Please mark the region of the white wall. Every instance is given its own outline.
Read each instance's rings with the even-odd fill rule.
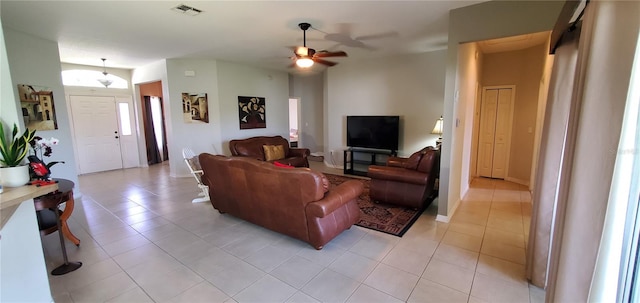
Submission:
[[[456,130],[455,122],[458,117],[454,98],[456,94],[458,65],[458,53],[460,43],[491,39],[551,30],[564,3],[560,1],[490,1],[453,10],[450,12],[448,46],[446,58],[446,80],[444,98],[444,128],[441,163],[438,214],[444,218],[449,218],[456,202],[460,200],[460,185],[463,181],[460,170],[454,171],[452,166],[463,161],[462,157],[463,153],[457,149],[464,149],[464,144],[456,144],[456,142],[463,142],[464,138],[455,138],[459,135]]]
[[[37,222],[33,200],[29,199],[19,205],[13,214],[9,217],[0,231],[3,237],[0,243],[0,269],[0,301],[17,301],[52,302],[46,266],[42,250],[42,245],[36,227]],[[21,115],[18,113],[16,100],[10,75],[3,29],[0,25],[0,120],[8,126],[18,122],[23,130]]]
[[[167,137],[170,159],[170,170],[172,176],[182,177],[190,176],[190,172],[182,157],[182,148],[189,147],[197,154],[204,152],[213,153],[221,151],[221,124],[219,107],[217,62],[213,60],[167,59],[167,83],[163,82],[163,88],[168,87],[169,93],[164,95],[165,115],[168,130]],[[184,122],[182,106],[182,93],[206,93],[208,101],[209,123],[188,123]],[[196,72],[194,77],[185,77],[184,72],[188,70]]]
[[[18,109],[19,108],[17,100],[14,93],[14,86],[10,74],[10,69],[8,61],[3,29],[0,26],[0,96],[0,123],[4,123],[5,131],[8,127],[12,127],[14,123],[17,123],[20,129],[24,129],[24,123],[21,114]]]
[[[336,164],[342,165],[342,152],[346,147],[346,115],[399,115],[401,120],[398,155],[406,156],[427,146],[434,146],[438,136],[430,134],[436,121],[442,114],[445,62],[446,50],[433,52],[340,64],[328,70],[326,86],[327,98],[325,118],[326,138],[325,155],[330,155],[333,150]]]
[[[25,34],[8,28],[4,28],[5,40],[11,79],[14,84],[12,88],[16,96],[17,84],[28,84],[46,87],[53,91],[53,96],[58,128],[57,130],[37,131],[36,134],[44,138],[53,137],[60,139],[59,145],[55,146],[51,157],[42,160],[46,162],[57,161],[65,161],[65,164],[57,164],[51,168],[52,177],[68,179],[75,183],[75,191],[79,193],[79,186],[70,126],[70,119],[66,104],[65,93],[61,77],[61,66],[57,43]],[[15,110],[20,108],[19,99],[14,97]],[[3,107],[3,118],[5,116]]]
[[[288,112],[289,79],[287,73],[216,60],[178,59],[166,59],[132,71],[132,83],[139,84],[158,81],[162,82],[163,101],[169,153],[170,174],[174,177],[186,177],[190,174],[182,158],[182,148],[189,147],[197,154],[203,152],[224,154],[229,155],[228,142],[230,140],[262,135],[269,136],[280,135],[288,139]],[[240,130],[238,112],[238,96],[257,96],[266,98],[266,128],[260,129]],[[207,93],[209,116],[209,124],[184,123],[181,93],[191,93]],[[146,163],[144,135],[140,133],[141,162]],[[135,100],[138,113],[138,125],[142,122],[140,100]],[[185,71],[195,71],[195,77],[185,77]],[[135,99],[139,99],[139,89],[136,88]],[[138,128],[142,132],[142,127]]]
[[[453,176],[454,175],[461,180],[458,184],[451,184],[449,191],[456,192],[459,197],[463,197],[469,188],[470,172],[470,165],[473,137],[474,120],[476,117],[474,113],[477,97],[477,88],[479,84],[481,72],[480,50],[476,43],[460,44],[458,56],[458,77],[456,81],[456,89],[459,93],[458,100],[455,104],[455,117],[459,119],[458,126],[454,129],[455,135],[453,139],[452,145],[463,147],[454,149],[454,157],[462,160],[451,163],[451,171]],[[450,209],[455,208],[459,200],[456,200],[453,205],[449,205]]]
[[[274,136],[278,135],[288,138],[289,134],[288,121],[289,78],[287,73],[223,61],[217,61],[218,79],[218,97],[220,109],[220,118],[222,147],[218,152],[230,155],[228,142],[233,139],[241,139],[256,136]],[[247,96],[264,97],[266,101],[266,128],[247,129],[241,130],[239,125],[238,96]]]
[[[301,125],[299,125],[299,136],[301,144],[300,147],[309,148],[311,152],[324,151],[324,134],[323,127],[324,117],[323,113],[324,95],[324,73],[313,75],[297,75],[292,77],[291,97],[300,99],[300,109],[299,109]]]

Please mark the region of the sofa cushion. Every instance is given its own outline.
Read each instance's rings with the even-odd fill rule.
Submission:
[[[417,168],[417,171],[427,173],[429,173],[435,169],[435,170],[439,170],[439,155],[437,150],[433,149],[426,151],[419,164]]]
[[[404,168],[412,170],[416,170],[424,154],[422,151],[420,151],[413,153],[404,163]]]
[[[265,160],[268,161],[279,160],[285,158],[285,154],[283,145],[263,145],[264,154],[265,156]]]

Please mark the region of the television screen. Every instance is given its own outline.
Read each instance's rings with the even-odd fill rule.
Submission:
[[[391,150],[396,151],[398,148],[399,126],[399,116],[347,116],[347,146],[352,147],[356,147],[378,149]]]

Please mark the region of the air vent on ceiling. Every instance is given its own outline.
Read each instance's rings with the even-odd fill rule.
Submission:
[[[203,12],[202,10],[186,5],[182,4],[181,4],[177,6],[170,9],[172,10],[181,13],[191,16],[195,16]]]

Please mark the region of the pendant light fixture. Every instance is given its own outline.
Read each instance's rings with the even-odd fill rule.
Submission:
[[[103,62],[103,72],[104,78],[102,79],[98,79],[99,82],[106,87],[106,88],[113,83],[113,81],[108,79],[107,78],[108,73],[106,71],[106,63],[105,65],[106,58],[101,58],[101,59]]]

